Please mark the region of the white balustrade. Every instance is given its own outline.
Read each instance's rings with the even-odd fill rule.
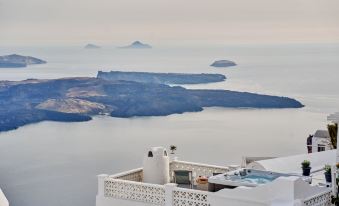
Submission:
[[[173,197],[172,202],[173,206],[208,206],[210,205],[208,201],[208,192],[199,191],[197,190],[193,190],[181,188],[176,188],[175,190],[174,188],[172,195]]]
[[[128,200],[141,202],[148,203],[161,206],[165,205],[165,186],[161,185],[157,185],[137,182],[130,181],[111,178],[106,178],[104,181],[104,196],[109,197]]]
[[[332,191],[326,191],[326,192],[318,194],[315,196],[308,198],[303,201],[304,205],[305,206],[331,206],[331,199]]]
[[[110,176],[106,175],[99,175],[98,194],[106,198],[113,198],[145,203],[157,206],[210,206],[209,198],[211,198],[210,193],[205,191],[196,190],[176,187],[176,184],[171,183],[164,185],[150,184],[142,182],[143,178],[143,172],[142,168],[140,168]],[[175,160],[170,163],[170,174],[173,174],[173,171],[178,170],[188,170],[198,176],[210,176],[214,173],[226,173],[234,168],[222,167],[188,162],[178,161]],[[305,199],[301,201],[303,206],[331,206],[331,198],[332,192],[330,189],[325,192],[320,193],[314,196]]]
[[[143,180],[143,169],[141,168],[137,168],[139,169],[135,169],[113,175],[110,176],[110,178],[118,179],[123,180],[133,181],[138,182],[142,182]]]

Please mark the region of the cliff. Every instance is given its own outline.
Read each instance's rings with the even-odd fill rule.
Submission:
[[[219,74],[205,74],[171,73],[160,73],[138,72],[130,72],[114,71],[106,72],[98,71],[97,78],[113,81],[122,80],[128,81],[132,81],[146,83],[170,84],[196,84],[216,82],[220,82],[225,80],[227,78],[223,75]]]

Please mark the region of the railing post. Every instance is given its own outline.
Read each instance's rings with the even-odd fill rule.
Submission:
[[[293,206],[304,206],[303,202],[299,199],[297,200],[295,200]]]
[[[177,186],[177,184],[173,183],[169,183],[165,185],[165,206],[173,206],[173,191]]]
[[[108,176],[107,174],[101,174],[97,176],[98,178],[98,190],[97,195],[100,196],[104,196],[105,189],[105,185],[104,184],[105,178],[109,177]]]

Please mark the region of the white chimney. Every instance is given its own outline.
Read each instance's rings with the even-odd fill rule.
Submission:
[[[143,180],[145,183],[160,184],[162,185],[170,182],[169,179],[170,179],[169,174],[169,159],[168,154],[165,148],[161,147],[151,147],[146,153],[143,164]]]

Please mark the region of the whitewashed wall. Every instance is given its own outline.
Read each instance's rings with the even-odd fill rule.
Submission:
[[[330,146],[330,140],[325,138],[317,137],[313,137],[312,140],[312,152],[315,153],[313,152],[318,152],[318,147],[319,143],[321,145],[325,145],[325,150],[328,151],[326,150],[331,150],[332,148]]]
[[[253,188],[244,187],[240,187],[233,189],[224,189],[214,193],[188,189],[178,188],[175,184],[157,185],[123,180],[113,179],[103,175],[99,177],[99,189],[96,201],[96,206],[282,206],[326,206],[330,205],[331,188],[311,186],[297,177],[281,177],[271,183]],[[104,190],[102,189],[105,184],[106,186]]]

